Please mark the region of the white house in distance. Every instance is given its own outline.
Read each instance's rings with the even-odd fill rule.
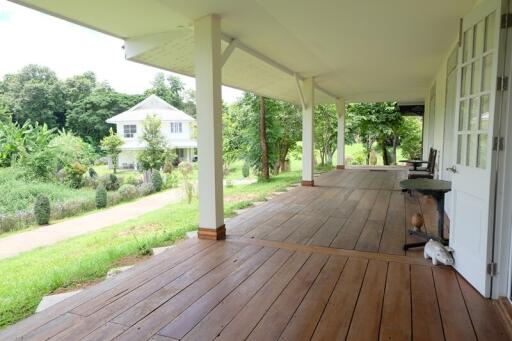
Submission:
[[[162,134],[167,138],[169,148],[175,149],[179,159],[183,161],[192,161],[196,153],[197,145],[197,141],[193,135],[193,126],[195,119],[178,109],[174,107],[156,95],[151,95],[128,110],[106,120],[106,122],[117,126],[117,132],[124,142],[121,148],[122,151],[119,157],[119,167],[126,169],[137,169],[137,154],[144,149],[144,143],[141,139],[143,128],[143,123],[148,115],[155,115],[162,121],[161,130]]]

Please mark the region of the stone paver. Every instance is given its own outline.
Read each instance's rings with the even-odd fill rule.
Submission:
[[[48,246],[67,239],[101,229],[139,216],[146,213],[163,207],[171,203],[180,201],[183,197],[183,193],[181,189],[173,189],[145,197],[135,201],[119,205],[99,211],[87,214],[79,217],[73,218],[54,224],[0,238],[0,259],[11,257],[21,253],[29,251],[39,247]]]
[[[72,291],[64,293],[52,295],[44,296],[36,309],[36,313],[40,312],[66,299],[77,294],[83,290],[75,290],[77,291]]]

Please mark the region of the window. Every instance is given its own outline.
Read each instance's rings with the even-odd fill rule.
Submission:
[[[182,133],[182,122],[171,122],[171,133]]]
[[[136,125],[124,125],[123,128],[124,137],[127,138],[133,138],[137,132]]]

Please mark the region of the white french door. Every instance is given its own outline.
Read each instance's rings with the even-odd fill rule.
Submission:
[[[491,189],[494,180],[493,163],[493,135],[496,111],[496,84],[500,47],[500,36],[501,0],[484,0],[463,18],[462,35],[462,43],[458,54],[457,89],[454,131],[455,141],[455,164],[452,168],[452,216],[450,232],[450,244],[454,249],[455,267],[483,296],[490,296],[491,278],[487,273],[487,266],[492,256],[493,230],[493,219],[494,215],[492,203],[494,193]]]

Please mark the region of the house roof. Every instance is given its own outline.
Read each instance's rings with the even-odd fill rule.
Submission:
[[[114,36],[124,40],[125,56],[130,60],[194,77],[194,21],[209,14],[216,14],[221,18],[222,50],[234,41],[236,47],[222,69],[223,84],[265,96],[300,103],[296,78],[315,77],[315,101],[319,103],[332,102],[334,97],[343,97],[348,101],[371,101],[396,100],[402,103],[421,102],[446,57],[457,42],[460,20],[475,4],[477,0],[390,0],[386,1],[372,0],[285,0],[281,1],[269,0],[242,1],[238,0],[145,0],[143,6],[139,0],[75,0],[10,0],[49,14]]]
[[[195,120],[193,118],[182,111],[174,107],[156,95],[154,93],[128,110],[106,120],[107,123],[113,123],[132,121],[142,121],[149,115],[155,115],[162,121],[185,121],[189,122]]]

